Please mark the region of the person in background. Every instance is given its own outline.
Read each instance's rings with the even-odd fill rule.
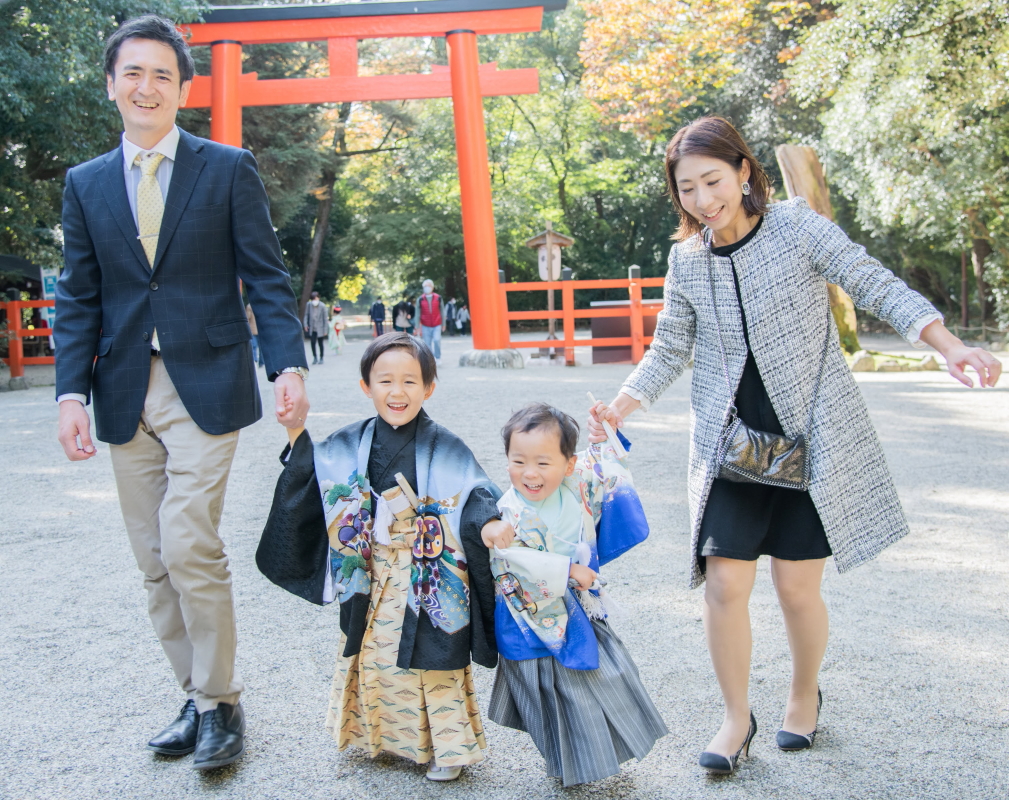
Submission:
[[[395,331],[402,332],[413,333],[413,321],[415,313],[415,309],[411,296],[404,295],[403,299],[393,307],[393,326]]]
[[[439,364],[441,360],[441,335],[445,328],[445,324],[442,313],[442,303],[440,295],[434,292],[433,280],[427,279],[423,283],[423,293],[417,303],[417,319],[419,320],[422,338],[431,350]]]
[[[251,341],[253,360],[258,366],[264,366],[263,357],[259,347],[258,336],[258,330],[255,315],[251,303],[247,303],[245,309],[252,336]]]
[[[342,316],[342,308],[338,305],[332,306],[332,313],[330,321],[330,335],[329,344],[330,348],[338,354],[342,353],[342,348],[346,343],[346,339],[344,334],[345,326],[345,322]]]
[[[461,335],[466,335],[469,331],[470,316],[467,305],[463,303],[458,310],[456,314],[456,326]]]
[[[386,315],[386,310],[381,297],[378,297],[369,309],[369,317],[373,324],[375,338],[384,334],[384,323]]]
[[[306,307],[303,322],[305,332],[309,334],[311,342],[311,348],[313,356],[313,365],[322,364],[324,360],[324,350],[323,341],[327,338],[329,330],[327,307],[321,302],[318,291],[312,291],[310,301]]]
[[[444,321],[445,325],[443,329],[447,335],[452,336],[456,333],[455,325],[456,303],[455,298],[453,297],[446,302],[444,312]]]

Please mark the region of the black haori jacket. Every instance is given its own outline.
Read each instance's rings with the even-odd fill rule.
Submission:
[[[448,670],[463,668],[472,661],[493,669],[497,661],[493,619],[494,593],[488,552],[479,535],[484,524],[500,516],[495,503],[501,494],[480,467],[469,448],[455,435],[435,422],[423,411],[410,423],[396,428],[376,417],[347,426],[315,446],[306,431],[280,455],[284,468],[276,487],[273,505],[256,555],[257,564],[267,579],[316,605],[339,599],[341,628],[346,637],[344,656],[360,653],[372,591],[376,586],[371,574],[374,518],[380,494],[397,485],[395,475],[400,472],[421,499],[418,535],[424,545],[411,557],[411,590],[404,604],[397,663],[400,668]]]

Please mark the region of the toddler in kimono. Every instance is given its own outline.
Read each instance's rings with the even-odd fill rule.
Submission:
[[[361,388],[374,403],[376,416],[348,425],[315,445],[304,429],[289,431],[291,443],[282,456],[284,467],[256,559],[261,571],[278,585],[316,604],[338,601],[343,639],[331,692],[326,724],[342,750],[355,745],[373,757],[384,751],[428,765],[427,778],[440,781],[457,779],[462,768],[482,760],[486,744],[471,673],[471,660],[491,668],[498,662],[493,634],[494,593],[488,552],[480,539],[508,529],[495,504],[500,494],[461,439],[433,421],[421,407],[435,389],[436,361],[426,345],[405,332],[377,336],[368,346],[361,361]]]
[[[500,660],[490,705],[489,718],[502,725],[529,732],[546,761],[549,775],[562,778],[565,787],[597,780],[619,773],[621,763],[633,757],[641,760],[667,729],[646,692],[626,648],[608,624],[598,568],[645,539],[649,529],[626,467],[625,439],[596,444],[577,455],[578,425],[569,415],[540,402],[517,411],[502,430],[511,486],[497,504],[512,529],[502,535],[500,527],[487,528],[482,540],[492,550],[491,567],[496,585],[495,632]]]

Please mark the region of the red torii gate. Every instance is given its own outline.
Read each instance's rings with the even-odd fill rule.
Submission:
[[[181,26],[192,45],[211,46],[211,76],[195,76],[186,108],[210,107],[212,140],[241,147],[242,106],[398,100],[452,97],[453,101],[467,279],[475,350],[502,350],[509,347],[508,325],[498,289],[498,262],[483,112],[483,96],[538,93],[537,69],[497,70],[495,63],[479,64],[476,35],[540,31],[544,11],[565,9],[568,0],[418,0],[414,2],[381,2],[349,4],[217,7],[204,14],[205,23]],[[374,38],[446,36],[449,50],[449,68],[433,66],[431,74],[358,76],[358,39]],[[297,42],[328,40],[329,78],[259,80],[255,73],[241,73],[242,44]]]

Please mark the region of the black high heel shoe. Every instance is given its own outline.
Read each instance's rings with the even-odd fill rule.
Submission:
[[[817,731],[816,725],[813,731],[807,735],[793,733],[783,730],[779,730],[776,735],[776,744],[781,750],[788,751],[794,751],[812,748],[814,743]],[[820,711],[822,704],[822,694],[818,687],[817,725]]]
[[[712,772],[722,774],[730,774],[734,771],[741,756],[745,755],[748,759],[750,745],[757,731],[757,724],[753,713],[751,710],[749,731],[743,743],[734,755],[728,757],[715,753],[707,751],[702,752],[699,759],[699,765]]]

